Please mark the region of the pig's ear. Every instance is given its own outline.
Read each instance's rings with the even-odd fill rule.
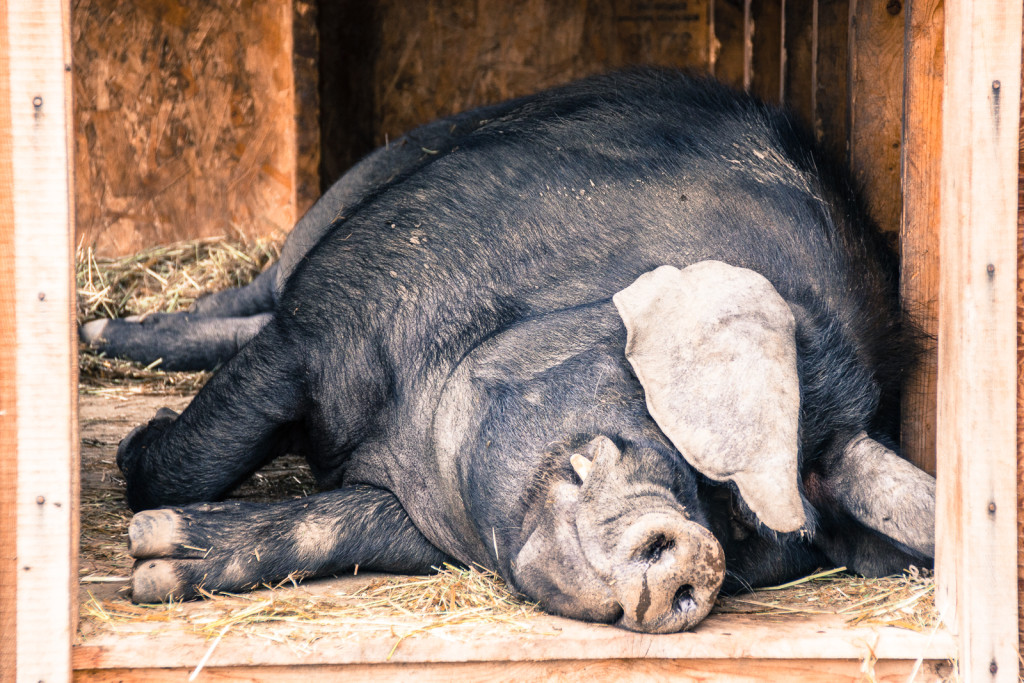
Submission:
[[[734,481],[748,506],[766,526],[780,532],[797,531],[805,522],[803,503],[798,490],[798,423],[800,402],[795,343],[795,321],[789,306],[765,278],[750,270],[706,260],[681,270],[666,265],[647,273],[612,298],[627,328],[626,355],[645,391],[648,410],[660,428],[693,467],[714,481]]]

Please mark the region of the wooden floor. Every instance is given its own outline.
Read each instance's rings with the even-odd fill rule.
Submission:
[[[712,614],[694,632],[659,636],[637,634],[614,628],[543,615],[501,621],[485,619],[446,624],[409,615],[389,622],[348,625],[281,620],[265,624],[207,615],[210,603],[180,604],[167,613],[152,611],[146,618],[118,619],[104,613],[104,605],[129,604],[119,596],[131,564],[121,538],[128,515],[117,502],[121,485],[112,463],[118,439],[164,404],[180,409],[188,398],[123,395],[82,395],[81,404],[83,468],[83,540],[80,629],[72,660],[77,679],[85,681],[142,680],[186,680],[199,669],[195,680],[241,680],[308,681],[312,675],[355,680],[514,680],[549,679],[569,681],[668,680],[905,681],[922,659],[915,681],[946,680],[953,674],[949,661],[956,653],[955,637],[941,628],[931,634],[884,626],[851,627],[837,614],[787,615]],[[273,600],[300,601],[356,592],[376,579],[362,575],[312,582],[293,588],[256,592],[247,599],[257,606]],[[84,520],[97,512],[88,506],[106,506],[100,518],[111,528],[105,540],[100,522]],[[301,472],[290,483],[301,491],[309,482]],[[204,627],[219,618],[226,625],[213,628]],[[262,485],[274,490],[276,483],[266,479]]]

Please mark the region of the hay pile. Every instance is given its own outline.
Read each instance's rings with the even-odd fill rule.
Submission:
[[[83,617],[91,628],[118,632],[118,628],[152,624],[184,629],[209,638],[218,638],[228,633],[285,642],[301,651],[310,652],[316,641],[328,635],[354,639],[385,636],[396,638],[388,659],[407,637],[470,624],[480,633],[480,627],[492,626],[496,632],[521,632],[544,633],[551,628],[540,628],[530,620],[542,614],[536,605],[517,599],[494,573],[480,568],[461,568],[445,564],[438,573],[428,576],[379,576],[349,591],[337,584],[325,592],[295,591],[292,579],[250,594],[206,594],[206,600],[198,603],[174,603],[158,605],[135,605],[123,598],[100,600],[91,595],[83,607]]]
[[[931,572],[913,567],[899,576],[868,579],[847,573],[841,568],[820,572],[780,586],[758,589],[751,593],[719,599],[715,609],[719,613],[758,614],[837,614],[843,617],[850,626],[869,625],[894,626],[920,632],[928,632],[935,628],[939,621],[934,603],[935,583]]]
[[[76,255],[77,311],[78,324],[97,318],[109,318],[185,310],[202,294],[247,284],[279,256],[281,240],[258,240],[247,244],[216,237],[186,241],[152,248],[133,255],[117,258],[98,258],[91,248],[79,249]],[[164,373],[156,365],[144,368],[134,363],[97,356],[82,345],[80,349],[80,376],[86,391],[115,396],[123,392],[149,391],[176,394],[194,393],[205,383],[210,373]]]

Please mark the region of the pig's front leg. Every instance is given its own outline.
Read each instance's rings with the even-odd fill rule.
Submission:
[[[244,591],[290,577],[301,578],[329,575],[350,570],[357,564],[363,569],[418,574],[426,573],[452,559],[428,542],[413,524],[396,497],[390,491],[368,486],[352,486],[292,501],[267,504],[235,502],[201,504],[144,511],[134,516],[129,531],[130,553],[137,559],[132,574],[132,599],[139,603],[198,597],[200,588],[207,591]]]

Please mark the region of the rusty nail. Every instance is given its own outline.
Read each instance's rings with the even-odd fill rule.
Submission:
[[[41,108],[43,104],[43,100],[42,97],[37,95],[38,96],[33,97],[32,103],[35,108]]]
[[[46,296],[45,292],[39,292],[37,296],[39,301],[45,301],[46,297]]]
[[[43,505],[45,502],[45,497],[41,495],[36,497],[36,503],[39,505]]]
[[[994,502],[990,502],[988,506],[988,510],[989,514],[995,514],[997,507],[995,503]]]
[[[991,275],[995,273],[995,268],[994,264],[988,264],[986,268],[986,269],[989,275]]]
[[[992,675],[994,675],[997,673],[998,669],[997,663],[993,660],[990,664],[989,666],[989,670]]]
[[[1001,87],[1001,82],[998,80],[994,80],[992,84],[992,88],[994,91],[998,91]]]

